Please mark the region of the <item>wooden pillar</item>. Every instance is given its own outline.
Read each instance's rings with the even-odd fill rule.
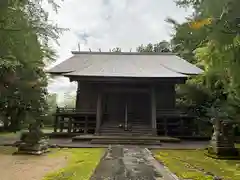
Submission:
[[[79,99],[80,93],[80,82],[77,82],[78,85],[76,93],[76,101],[75,108],[78,109],[79,105],[79,101],[80,97]]]
[[[59,109],[57,106],[54,122],[54,132],[57,132],[59,124],[59,118],[58,114],[60,110]]]
[[[180,120],[180,136],[184,136],[184,121],[182,117]]]
[[[173,88],[173,97],[174,95],[173,99],[174,103],[173,101],[173,107],[174,105],[173,109],[177,108],[176,107],[176,85],[174,83]]]
[[[164,135],[167,136],[168,136],[168,118],[166,116],[164,119]]]
[[[55,115],[54,124],[54,132],[57,132],[58,126],[58,115]]]
[[[72,131],[72,117],[69,117],[68,122],[68,133],[71,133]]]
[[[128,130],[128,104],[126,101],[125,108],[125,118],[124,129],[127,130]]]
[[[157,135],[156,119],[156,100],[155,89],[153,86],[151,89],[151,117],[152,129],[153,135]]]
[[[96,125],[95,134],[99,134],[99,132],[101,124],[102,110],[102,92],[99,92],[98,95],[97,99],[97,103],[96,118]]]
[[[86,114],[85,119],[85,121],[84,134],[87,134],[88,132],[88,116]]]
[[[60,132],[63,132],[65,123],[64,120],[66,119],[62,116],[61,115],[61,119],[60,122],[61,120],[60,125]]]

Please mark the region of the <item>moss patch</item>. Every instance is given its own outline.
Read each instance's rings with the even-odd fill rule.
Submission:
[[[158,151],[154,151],[155,157],[161,162],[165,165],[174,173],[179,177],[183,179],[202,180],[212,180],[214,175],[215,176],[221,177],[227,180],[240,180],[240,160],[219,160],[213,159],[204,155],[204,150],[162,150]]]
[[[235,147],[239,149],[240,149],[240,144],[235,144]]]
[[[66,167],[56,172],[48,174],[44,179],[45,180],[88,180],[91,176],[100,160],[104,152],[104,149],[98,148],[83,148],[79,149],[64,149],[56,151],[57,152],[51,155],[50,153],[50,156],[54,156],[69,155],[69,161]]]

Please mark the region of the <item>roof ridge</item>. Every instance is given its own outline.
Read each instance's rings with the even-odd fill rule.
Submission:
[[[94,52],[90,51],[92,52],[88,51],[72,51],[73,56],[74,55],[81,54],[97,54],[112,55],[177,55],[176,53],[168,52],[100,52],[96,51]]]

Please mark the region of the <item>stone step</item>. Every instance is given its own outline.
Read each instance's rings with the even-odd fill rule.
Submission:
[[[119,135],[119,136],[123,135],[138,136],[146,135],[150,135],[153,133],[151,132],[98,132],[102,135],[105,135],[110,136],[115,135]]]
[[[112,139],[93,139],[92,141],[91,139],[91,144],[122,144],[137,145],[159,145],[161,144],[159,140],[139,140],[141,139],[137,140],[130,140],[124,139],[126,140],[120,139],[114,139],[116,140]]]
[[[72,141],[89,141],[97,139],[102,140],[129,140],[136,141],[140,140],[146,142],[150,140],[152,141],[163,142],[169,142],[173,143],[174,142],[179,143],[180,141],[180,139],[171,137],[163,136],[148,136],[141,134],[143,135],[135,136],[129,136],[131,135],[126,136],[120,135],[116,136],[112,135],[111,136],[107,135],[82,135],[76,136],[72,138]]]

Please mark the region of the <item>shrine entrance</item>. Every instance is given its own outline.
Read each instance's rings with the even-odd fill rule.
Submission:
[[[150,95],[147,93],[132,93],[126,92],[111,92],[104,95],[104,114],[102,123],[106,123],[115,124],[121,125],[125,127],[133,125],[138,122],[143,124],[147,124],[151,125],[151,112]]]

